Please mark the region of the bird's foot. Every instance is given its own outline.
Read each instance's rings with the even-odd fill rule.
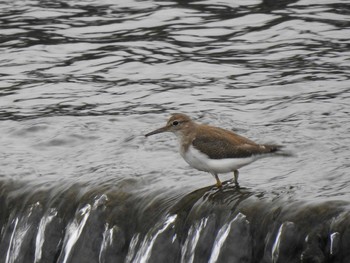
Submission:
[[[238,181],[239,174],[238,170],[234,170],[234,181],[236,188],[240,188]]]
[[[222,187],[222,183],[219,178],[217,174],[213,174],[216,180],[216,185],[219,189],[220,188]]]

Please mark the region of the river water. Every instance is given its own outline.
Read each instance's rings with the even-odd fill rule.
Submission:
[[[0,2],[0,228],[0,262],[301,262],[350,262],[350,118],[350,7],[348,1],[335,0],[265,1],[139,1],[97,0],[75,1],[16,0]],[[180,157],[175,136],[163,134],[145,139],[144,134],[164,125],[168,117],[175,112],[187,113],[197,121],[229,129],[258,142],[283,144],[294,153],[293,157],[264,158],[240,170],[240,190],[227,182],[222,190],[216,190],[212,176],[189,167]],[[219,176],[224,181],[233,178],[228,174]]]

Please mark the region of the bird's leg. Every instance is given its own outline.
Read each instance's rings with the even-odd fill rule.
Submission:
[[[238,170],[234,170],[234,181],[237,188],[239,188],[239,185],[238,180],[239,174]]]
[[[220,188],[222,187],[222,183],[219,178],[218,175],[213,173],[212,175],[215,177],[216,181],[216,185],[219,189]]]

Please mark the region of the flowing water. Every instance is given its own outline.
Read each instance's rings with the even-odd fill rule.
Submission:
[[[93,0],[77,1],[16,0],[0,2],[0,256],[0,262],[162,262],[350,262],[350,80],[350,4],[344,0],[307,0],[173,1]],[[221,191],[215,188],[212,176],[189,167],[179,156],[177,142],[172,134],[162,134],[145,139],[144,134],[164,125],[170,114],[175,112],[186,113],[198,121],[229,129],[259,142],[283,144],[296,155],[288,158],[279,157],[262,159],[240,170],[240,189],[236,189],[230,182],[232,175],[219,175],[223,181],[228,180]]]

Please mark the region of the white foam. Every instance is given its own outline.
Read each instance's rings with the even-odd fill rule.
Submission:
[[[271,253],[272,255],[272,262],[277,262],[278,260],[279,254],[279,250],[282,237],[283,233],[285,230],[285,228],[291,226],[295,224],[292,222],[284,222],[280,227],[277,234],[275,241],[273,245]]]
[[[89,203],[79,210],[78,214],[74,219],[67,227],[66,235],[65,235],[64,239],[63,248],[61,254],[59,258],[63,257],[62,263],[66,263],[68,260],[71,252],[74,246],[79,238],[88,218],[90,214],[91,210],[91,206]]]
[[[150,259],[153,246],[158,236],[166,230],[169,226],[175,222],[177,215],[170,215],[166,217],[165,222],[162,224],[161,228],[157,230],[154,234],[146,235],[133,261],[133,262],[138,263],[146,263]]]
[[[218,259],[223,246],[230,232],[232,225],[237,221],[239,221],[246,220],[246,216],[241,213],[238,213],[236,217],[228,223],[222,226],[222,227],[219,231],[214,242],[210,259],[209,258],[209,263],[213,263],[217,262]]]
[[[191,226],[188,232],[188,235],[181,250],[181,262],[192,263],[194,259],[194,255],[195,249],[202,231],[205,227],[207,223],[208,219],[209,218],[204,218],[197,224],[195,224]]]
[[[57,210],[52,208],[53,209],[49,209],[48,213],[43,215],[42,219],[40,221],[37,234],[36,236],[35,247],[35,254],[34,263],[39,262],[41,261],[42,253],[42,248],[45,238],[45,231],[47,226],[57,214]]]

